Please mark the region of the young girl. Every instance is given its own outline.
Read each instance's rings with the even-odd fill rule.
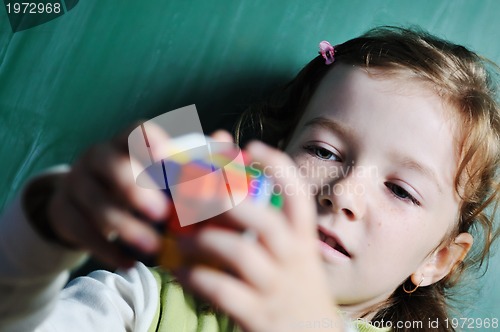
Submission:
[[[485,208],[497,205],[499,192],[496,173],[500,160],[500,118],[495,85],[484,68],[484,61],[474,53],[421,32],[395,28],[379,28],[334,47],[323,41],[320,55],[310,62],[297,77],[269,102],[248,111],[237,125],[238,138],[255,127],[261,129],[260,138],[274,148],[255,141],[246,148],[252,161],[272,182],[285,199],[282,210],[245,201],[190,238],[183,238],[179,244],[186,256],[209,255],[221,263],[217,269],[202,265],[181,268],[175,271],[176,281],[166,273],[134,262],[120,250],[115,237],[145,253],[157,253],[161,239],[143,219],[159,222],[168,218],[173,208],[160,192],[138,188],[132,178],[128,156],[126,135],[92,149],[69,170],[55,170],[31,182],[0,222],[0,289],[2,294],[0,330],[4,331],[199,331],[295,331],[308,330],[347,331],[410,331],[415,330],[452,331],[456,328],[448,318],[447,295],[467,267],[482,264],[497,233]],[[100,271],[74,281],[60,292],[67,278],[67,271],[83,259],[83,248],[110,265],[131,268],[115,273]],[[164,132],[149,132],[150,146],[160,149],[169,143]],[[240,229],[252,229],[258,240],[247,241]],[[226,132],[215,133],[216,140],[232,140]],[[491,318],[491,328],[498,328],[498,318]],[[185,293],[186,288],[205,300]]]

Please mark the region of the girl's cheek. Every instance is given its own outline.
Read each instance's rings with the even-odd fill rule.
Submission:
[[[302,149],[294,148],[291,149],[287,148],[285,151],[294,161],[297,164],[301,163],[301,162],[304,158],[303,151],[300,150]]]
[[[310,161],[308,157],[303,155],[298,155],[294,160],[297,166],[298,174],[301,177],[309,181],[314,181],[316,176],[315,167]]]
[[[289,155],[294,161],[297,167],[297,175],[306,183],[308,192],[313,195],[317,195],[320,191],[330,190],[329,188],[339,176],[340,172],[340,167],[320,161],[302,148],[295,148]]]

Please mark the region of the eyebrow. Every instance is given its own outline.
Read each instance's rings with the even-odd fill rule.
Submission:
[[[323,117],[317,117],[307,121],[304,125],[304,127],[316,127],[314,126],[322,127],[328,130],[338,134],[346,138],[352,138],[353,129],[349,127],[345,126],[330,119]]]
[[[408,156],[395,155],[396,159],[401,166],[407,169],[414,170],[419,173],[423,174],[423,175],[431,180],[437,187],[440,193],[444,192],[443,191],[436,174],[433,169],[427,166]]]

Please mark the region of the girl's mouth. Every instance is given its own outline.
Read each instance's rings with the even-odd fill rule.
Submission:
[[[318,229],[319,240],[330,247],[337,252],[347,258],[351,258],[351,256],[349,253],[335,237],[327,235],[323,231],[319,230]]]

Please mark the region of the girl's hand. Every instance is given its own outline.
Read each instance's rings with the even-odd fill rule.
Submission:
[[[136,184],[132,171],[131,163],[138,163],[129,156],[128,143],[129,130],[109,142],[97,145],[86,152],[73,166],[70,172],[63,175],[59,185],[49,202],[47,214],[49,224],[59,239],[74,247],[87,250],[97,259],[111,267],[129,267],[135,260],[124,252],[123,245],[130,246],[143,255],[154,255],[161,247],[161,236],[152,228],[152,223],[165,223],[171,209],[171,204],[162,191],[142,188]],[[148,142],[154,156],[161,155],[158,151],[162,151],[169,142],[168,135],[159,127],[149,123],[148,128]],[[217,140],[232,140],[227,132],[217,132],[212,137]]]
[[[294,167],[292,161],[283,153],[265,146],[260,143],[252,143],[248,149],[252,161],[259,163],[261,167],[276,175],[271,181],[285,192],[284,206],[281,211],[269,206],[258,206],[247,200],[221,216],[233,228],[211,226],[203,227],[192,239],[181,239],[181,247],[187,255],[210,255],[221,263],[222,269],[216,269],[201,265],[180,269],[176,273],[181,283],[208,300],[227,313],[246,331],[291,331],[307,329],[307,325],[319,323],[324,330],[333,331],[342,331],[341,320],[337,317],[336,308],[327,284],[326,276],[318,248],[315,205],[300,179],[292,176],[278,178],[284,171]],[[253,230],[257,235],[257,241],[247,241],[235,228]]]
[[[59,185],[48,205],[48,221],[54,232],[63,241],[77,248],[88,250],[99,260],[111,267],[125,267],[133,264],[133,259],[125,254],[116,241],[118,237],[121,243],[131,246],[145,254],[153,254],[159,249],[160,239],[152,227],[144,221],[155,222],[163,222],[167,216],[170,208],[167,199],[161,191],[145,189],[136,185],[132,172],[131,163],[138,162],[130,159],[128,148],[128,137],[130,130],[110,141],[97,145],[87,151],[73,166],[70,172],[63,175]],[[152,126],[148,132],[148,140],[157,143],[150,146],[161,146],[168,143],[168,136],[160,127]]]

